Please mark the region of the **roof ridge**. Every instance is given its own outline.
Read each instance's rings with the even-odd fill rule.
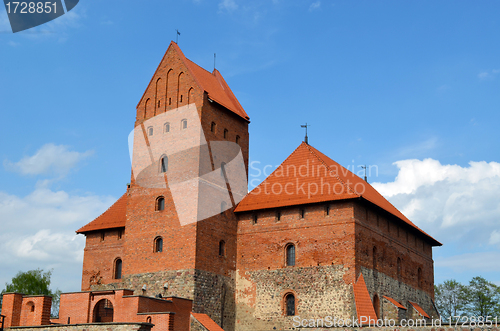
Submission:
[[[333,172],[328,164],[326,164],[326,162],[313,151],[316,150],[314,147],[308,144],[305,145],[307,146],[309,151],[317,158],[321,161],[320,162],[324,164],[330,171],[331,172]],[[352,193],[360,197],[363,196],[355,191],[355,190],[345,183],[344,182],[338,175],[338,174],[334,172],[335,177],[346,187],[352,191]],[[340,166],[350,172],[350,170],[346,168],[339,164],[339,166]]]

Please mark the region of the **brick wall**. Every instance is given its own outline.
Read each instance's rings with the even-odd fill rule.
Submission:
[[[113,331],[150,331],[153,325],[146,323],[111,323],[109,324],[89,324],[67,325],[54,325],[50,326],[28,327],[14,327],[10,330],[26,330],[49,331],[109,331],[111,327]]]

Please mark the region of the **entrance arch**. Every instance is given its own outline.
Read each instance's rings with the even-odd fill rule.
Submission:
[[[100,323],[104,323],[113,322],[113,314],[114,316],[113,306],[110,300],[106,299],[102,299],[94,306],[93,315],[93,322]]]

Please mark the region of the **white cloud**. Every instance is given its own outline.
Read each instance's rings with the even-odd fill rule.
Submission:
[[[309,7],[309,11],[312,11],[317,9],[320,8],[321,4],[321,1],[318,0],[318,1],[312,3]]]
[[[492,251],[490,252],[485,252],[469,253],[443,258],[437,258],[435,261],[435,266],[439,268],[445,268],[450,269],[455,272],[460,273],[466,271],[474,271],[475,273],[488,272],[500,272],[500,263],[494,263],[493,261],[500,261],[500,252]]]
[[[497,237],[489,235],[500,228],[500,205],[497,200],[500,195],[500,164],[496,162],[470,162],[468,167],[463,167],[456,165],[442,165],[439,161],[431,159],[419,160],[412,159],[400,161],[393,163],[400,169],[395,181],[387,183],[372,183],[375,188],[417,225],[441,241],[456,241],[466,239],[464,245],[482,245],[493,244]]]
[[[93,151],[87,151],[82,153],[68,150],[68,146],[49,144],[45,144],[32,156],[23,157],[20,161],[13,163],[9,161],[4,161],[4,165],[7,169],[27,175],[54,174],[58,176],[64,176],[81,161],[93,154]]]
[[[25,271],[40,268],[45,270],[54,269],[53,284],[64,290],[79,290],[83,253],[85,242],[84,236],[75,234],[75,231],[98,216],[116,201],[116,198],[91,195],[82,196],[72,195],[63,191],[53,191],[47,188],[37,188],[27,196],[21,197],[0,191],[0,260],[2,264],[0,271],[0,284],[7,282],[19,271]]]
[[[491,70],[483,71],[478,74],[478,78],[481,80],[489,80],[494,79],[496,75],[500,73],[500,70],[496,69]]]
[[[500,244],[500,231],[496,230],[495,230],[490,234],[489,244],[494,245]]]
[[[237,4],[236,4],[234,0],[222,0],[219,4],[219,10],[222,11],[232,12],[239,8]]]

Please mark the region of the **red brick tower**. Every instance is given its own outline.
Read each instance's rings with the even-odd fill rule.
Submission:
[[[207,218],[198,217],[198,221],[185,221],[185,215],[190,213],[191,198],[176,196],[170,188],[173,182],[183,182],[212,173],[222,173],[221,164],[225,156],[214,152],[219,141],[232,142],[239,145],[246,174],[248,168],[249,118],[218,71],[209,72],[187,59],[177,45],[172,41],[137,107],[134,138],[134,158],[144,157],[145,162],[150,164],[137,173],[137,167],[133,167],[131,183],[126,193],[106,212],[98,218],[76,232],[86,234],[87,240],[84,257],[82,284],[82,290],[95,289],[127,288],[135,290],[135,294],[171,296],[193,299],[193,311],[207,314],[220,325],[230,330],[234,324],[234,282],[232,277],[236,267],[236,241],[237,221],[233,212],[234,206],[239,200],[231,196],[227,209],[220,205],[215,206],[209,202],[198,202],[198,210],[218,208],[218,212]],[[175,136],[180,138],[168,146],[174,151],[167,158],[157,157],[154,144]],[[213,194],[200,186],[197,199]],[[197,129],[198,134],[187,138],[186,131]],[[189,190],[192,186],[186,185],[184,189]]]

